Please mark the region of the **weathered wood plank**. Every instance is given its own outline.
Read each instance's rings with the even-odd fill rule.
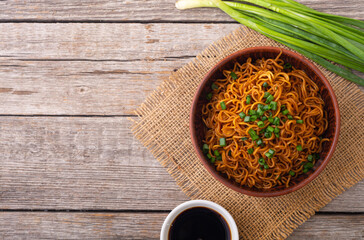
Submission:
[[[211,43],[239,26],[235,24],[230,25],[222,24],[63,24],[34,24],[13,23],[9,24],[0,24],[0,31],[8,33],[0,35],[0,103],[0,114],[69,114],[73,115],[94,114],[106,114],[113,115],[132,114],[136,107],[141,104],[149,93],[156,89],[159,84],[170,75],[171,71],[184,65]]]
[[[33,20],[38,21],[51,20],[55,21],[60,20],[84,21],[91,20],[130,21],[232,21],[229,17],[217,9],[196,9],[185,11],[180,11],[176,9],[174,5],[177,0],[160,0],[157,5],[153,0],[135,0],[131,1],[127,0],[116,1],[96,0],[90,0],[86,2],[80,0],[76,1],[47,0],[39,1],[31,0],[33,1],[0,1],[0,20]],[[302,3],[317,10],[333,14],[356,18],[363,19],[364,11],[363,1],[351,0],[340,1],[340,0],[325,1],[319,0],[299,0],[298,2]]]
[[[125,118],[104,118],[94,117],[90,118],[66,117],[0,117],[0,179],[0,209],[68,209],[155,210],[169,210],[188,199],[181,191],[174,181],[144,147],[134,139],[129,129],[131,123]],[[361,182],[334,200],[321,211],[329,212],[364,212],[364,183]]]
[[[160,229],[167,213],[73,213],[25,212],[0,212],[0,234],[3,239],[71,239],[159,239]],[[288,240],[304,239],[321,240],[330,240],[334,239],[351,240],[362,239],[364,235],[363,229],[364,221],[364,215],[316,215],[295,230]]]

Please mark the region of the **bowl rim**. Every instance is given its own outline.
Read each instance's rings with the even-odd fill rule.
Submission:
[[[195,151],[197,154],[199,159],[211,175],[222,184],[240,193],[256,197],[274,197],[284,195],[295,191],[305,186],[316,178],[324,169],[334,153],[338,141],[340,129],[340,115],[339,108],[336,96],[329,82],[322,72],[312,63],[302,56],[289,50],[277,47],[262,46],[256,47],[246,48],[233,53],[224,58],[212,67],[204,77],[198,86],[192,101],[190,112],[189,120],[190,134]],[[293,186],[275,191],[269,192],[259,192],[257,191],[244,189],[232,183],[226,178],[217,173],[214,167],[206,161],[202,151],[198,146],[196,134],[195,122],[193,116],[196,111],[198,99],[202,92],[204,83],[209,80],[216,71],[218,71],[221,66],[242,55],[255,52],[257,51],[270,51],[279,53],[281,50],[283,55],[284,54],[297,59],[307,65],[320,79],[328,91],[333,103],[334,109],[334,113],[336,124],[336,130],[333,137],[332,144],[326,156],[314,172],[304,179]]]

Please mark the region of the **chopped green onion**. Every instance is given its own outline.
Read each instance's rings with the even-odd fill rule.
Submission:
[[[251,96],[249,95],[247,95],[246,100],[246,104],[250,104],[251,100]]]
[[[265,116],[264,115],[261,119],[262,121],[266,121],[268,118]]]
[[[209,151],[209,147],[208,144],[204,143],[206,144],[203,144],[203,150],[204,152],[208,152]]]
[[[279,133],[274,133],[277,139],[278,138],[280,137]]]
[[[301,145],[299,145],[296,147],[297,151],[302,151],[303,149]]]
[[[277,102],[273,101],[269,104],[269,107],[270,109],[275,111],[276,109],[277,111]]]
[[[268,151],[266,154],[265,152],[265,156],[269,157],[267,158],[272,158],[273,156],[273,154],[270,154]]]
[[[242,119],[246,117],[246,114],[244,112],[240,112],[242,113],[239,113],[240,118],[242,118]]]
[[[263,143],[264,142],[260,139],[259,138],[256,142],[258,146],[262,145]]]
[[[259,164],[261,165],[265,165],[265,161],[264,158],[260,158],[258,161]]]
[[[285,105],[281,105],[281,110],[283,110],[287,107]]]
[[[269,167],[266,163],[264,166],[264,169],[269,169]]]
[[[289,115],[286,117],[290,120],[293,120],[293,117],[290,115]]]
[[[313,162],[313,155],[308,155],[307,160],[311,162],[312,160]]]
[[[283,119],[281,120],[285,123],[287,120],[288,119]]]
[[[264,114],[264,110],[262,108],[258,108],[257,113],[258,116],[262,116]]]
[[[264,82],[262,86],[265,88],[268,87],[268,83],[266,82]]]
[[[211,92],[206,95],[207,100],[211,100],[212,99],[212,95],[213,95]]]
[[[310,170],[306,168],[304,170],[303,168],[303,173],[306,173]]]
[[[281,176],[280,176],[276,179],[281,180]]]
[[[257,123],[258,127],[263,128],[264,126],[264,122],[262,121],[258,121]]]
[[[265,103],[269,104],[270,102],[274,100],[274,96],[270,95],[267,97],[267,98]]]
[[[211,159],[213,157],[208,153],[207,155],[208,159]]]
[[[220,146],[224,147],[225,145],[226,147],[226,139],[224,138],[220,138],[219,142],[220,140]]]
[[[226,109],[226,105],[225,102],[221,101],[223,102],[220,102],[220,103],[222,110],[225,110]]]
[[[276,152],[272,149],[271,148],[268,152],[271,154],[274,154]]]
[[[231,76],[233,80],[235,80],[239,77],[233,72],[231,72],[230,75]]]
[[[249,154],[253,154],[254,150],[255,149],[251,148],[247,150]]]
[[[264,105],[262,110],[266,111],[270,110],[270,106],[269,105],[265,105],[265,107]]]
[[[211,87],[214,91],[215,90],[219,88],[215,83],[212,83]]]
[[[259,109],[264,107],[264,105],[259,103],[257,106],[258,106],[258,110]]]
[[[257,112],[256,111],[251,109],[251,110],[248,111],[248,114],[251,115],[256,115]]]
[[[272,93],[267,92],[265,92],[263,98],[267,98],[272,95],[270,94]]]
[[[271,132],[265,132],[264,137],[269,138],[273,135],[272,134]]]
[[[290,170],[289,173],[289,175],[294,176],[295,174],[296,173]]]
[[[275,133],[279,133],[280,131],[278,127],[275,127],[274,132]]]
[[[268,117],[268,121],[271,123],[273,123],[274,119],[273,121],[273,117],[269,116],[271,117]]]
[[[214,150],[214,155],[216,156],[220,156],[220,154],[218,150]]]
[[[286,115],[290,112],[288,111],[290,110],[286,109],[283,111],[282,112],[283,115]]]
[[[258,132],[261,134],[264,134],[266,131],[266,129],[264,128]]]
[[[304,164],[304,168],[306,169],[310,169],[313,168],[314,165],[312,164],[314,163],[308,162]]]
[[[251,118],[250,116],[246,116],[244,119],[244,122],[250,122],[251,121],[250,117]]]
[[[240,139],[244,141],[247,140],[249,139],[247,137],[244,137]]]
[[[274,130],[274,128],[270,126],[268,126],[267,129],[268,132],[273,132]]]
[[[213,156],[210,161],[211,163],[215,163],[215,158]]]
[[[293,66],[289,63],[285,63],[284,65],[284,69],[291,69],[292,67]]]
[[[221,161],[222,160],[222,156],[220,155],[216,157],[216,161],[217,160]]]
[[[296,120],[296,123],[301,124],[303,124],[303,120]]]
[[[273,125],[279,126],[280,121],[278,117],[275,117],[273,121]]]
[[[254,141],[259,139],[259,137],[255,131],[256,130],[251,129],[250,128],[248,132],[249,134],[252,139],[253,141],[254,139]]]
[[[254,116],[251,116],[250,120],[253,121],[257,120],[258,116],[256,115],[252,115]]]

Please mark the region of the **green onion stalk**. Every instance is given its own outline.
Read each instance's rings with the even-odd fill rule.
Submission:
[[[219,8],[240,23],[268,37],[293,49],[331,71],[346,79],[364,87],[364,79],[352,73],[352,69],[364,73],[364,22],[359,20],[319,12],[294,1],[295,0],[238,0],[238,2],[217,0],[179,0],[176,4],[177,9],[185,9],[203,7],[210,7]],[[344,66],[340,68],[337,64]],[[245,4],[240,2],[245,2],[250,4]]]

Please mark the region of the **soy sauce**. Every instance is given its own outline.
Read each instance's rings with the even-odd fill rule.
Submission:
[[[230,230],[224,218],[218,213],[210,209],[203,207],[195,207],[187,210],[179,214],[176,218],[171,225],[168,236],[170,240],[225,240],[230,239]]]

